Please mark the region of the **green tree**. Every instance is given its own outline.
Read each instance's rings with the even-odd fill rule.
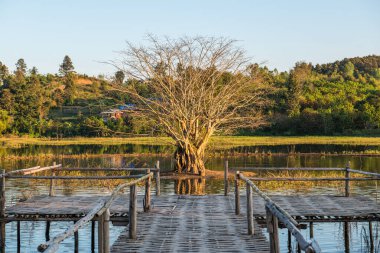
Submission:
[[[9,128],[12,121],[12,118],[9,116],[7,111],[5,110],[0,110],[0,134],[2,134]]]
[[[35,66],[30,70],[30,74],[33,75],[37,75],[38,74],[38,70]]]
[[[76,75],[75,77],[74,73],[68,73],[64,78],[63,84],[65,85],[65,95],[66,103],[70,104],[70,105],[74,104],[74,101],[76,97],[77,91],[77,86],[75,82]]]
[[[346,78],[353,79],[354,77],[355,66],[354,65],[352,62],[348,61],[348,62],[344,64],[344,66],[343,73]]]
[[[120,70],[116,72],[115,75],[114,79],[116,84],[119,85],[123,84],[125,76],[124,72]]]
[[[307,84],[312,74],[312,65],[304,62],[297,62],[293,70],[290,71],[289,81],[288,88],[288,112],[289,116],[294,116],[299,115],[300,111],[300,100],[304,90],[305,85]]]
[[[66,55],[63,60],[62,64],[60,65],[59,72],[61,75],[66,76],[70,73],[74,72],[74,67],[71,58],[67,55]]]
[[[25,77],[27,69],[27,66],[24,60],[25,59],[20,58],[16,63],[15,66],[16,64],[16,72],[15,70],[16,77],[20,78],[18,79]]]
[[[8,76],[9,72],[7,66],[5,65],[0,61],[0,85],[2,85],[5,78]]]

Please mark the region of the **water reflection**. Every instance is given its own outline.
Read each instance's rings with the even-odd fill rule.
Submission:
[[[198,179],[199,178],[195,179],[185,179],[175,180],[175,194],[184,195],[203,195],[205,194],[206,184],[206,179],[202,178]]]

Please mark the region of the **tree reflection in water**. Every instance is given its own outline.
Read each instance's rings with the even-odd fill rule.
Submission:
[[[175,180],[175,185],[174,183],[175,188],[175,192],[176,194],[185,195],[204,195],[205,193],[205,188],[206,182],[205,178],[195,178],[190,179],[181,179]]]

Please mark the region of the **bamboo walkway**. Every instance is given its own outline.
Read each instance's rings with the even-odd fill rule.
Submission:
[[[132,240],[128,238],[128,231],[125,231],[112,246],[111,252],[221,252],[269,252],[269,244],[266,238],[259,228],[254,235],[247,235],[246,217],[243,215],[236,216],[234,213],[234,201],[232,197],[227,197],[219,195],[193,196],[180,196],[174,195],[155,198],[153,199],[151,212],[139,214],[137,224],[137,240]]]
[[[184,195],[154,196],[152,199],[150,212],[143,212],[142,204],[138,206],[137,225],[137,240],[129,239],[128,226],[112,246],[111,252],[265,252],[269,252],[269,243],[264,235],[264,230],[258,224],[265,223],[265,201],[260,197],[253,194],[254,235],[247,235],[246,197],[241,196],[241,215],[235,215],[235,197],[231,194],[227,196],[219,195],[191,196]],[[337,196],[283,196],[279,195],[270,197],[298,221],[303,222],[315,221],[324,222],[359,221],[380,221],[380,204],[373,200],[362,196],[345,197]],[[103,196],[35,196],[28,200],[7,208],[5,217],[7,221],[26,220],[78,220],[87,214]],[[124,194],[117,197],[110,208],[110,220],[116,225],[126,225],[128,221],[128,194]],[[138,199],[140,204],[144,196],[140,195]]]

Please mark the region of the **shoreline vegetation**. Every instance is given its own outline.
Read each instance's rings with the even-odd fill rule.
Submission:
[[[0,142],[4,151],[0,155],[0,160],[18,160],[68,158],[74,159],[93,158],[122,157],[128,157],[135,158],[149,156],[158,156],[165,157],[172,156],[174,148],[169,147],[175,143],[168,137],[129,137],[123,138],[117,137],[80,137],[56,139],[50,138],[14,137],[0,137]],[[380,146],[380,137],[361,137],[339,136],[232,136],[213,136],[209,144],[209,148],[205,155],[208,157],[227,157],[250,156],[286,156],[299,155],[322,156],[380,156],[380,149],[369,146]],[[5,151],[8,150],[31,146],[61,147],[70,146],[86,146],[97,145],[110,147],[129,144],[134,145],[141,145],[153,147],[163,146],[168,148],[159,148],[160,151],[149,148],[136,149],[131,153],[123,153],[123,149],[118,152],[114,152],[89,153],[85,151],[82,153],[58,153],[50,151],[36,154],[29,153],[21,154]],[[360,146],[369,147],[361,151],[348,150],[341,152],[300,152],[294,151],[294,145],[341,145]],[[260,147],[280,146],[281,145],[290,146],[289,151],[261,151],[256,149],[255,146]],[[253,147],[247,149],[244,147]]]
[[[230,148],[242,146],[260,146],[283,145],[312,144],[327,145],[380,145],[380,137],[362,137],[340,136],[266,136],[212,136],[210,143],[210,148]],[[175,143],[168,137],[128,137],[124,138],[116,137],[80,137],[56,139],[54,138],[43,138],[21,137],[0,137],[0,142],[3,147],[19,147],[25,145],[50,145],[55,146],[78,145],[121,145],[125,144],[148,145],[172,145]]]

